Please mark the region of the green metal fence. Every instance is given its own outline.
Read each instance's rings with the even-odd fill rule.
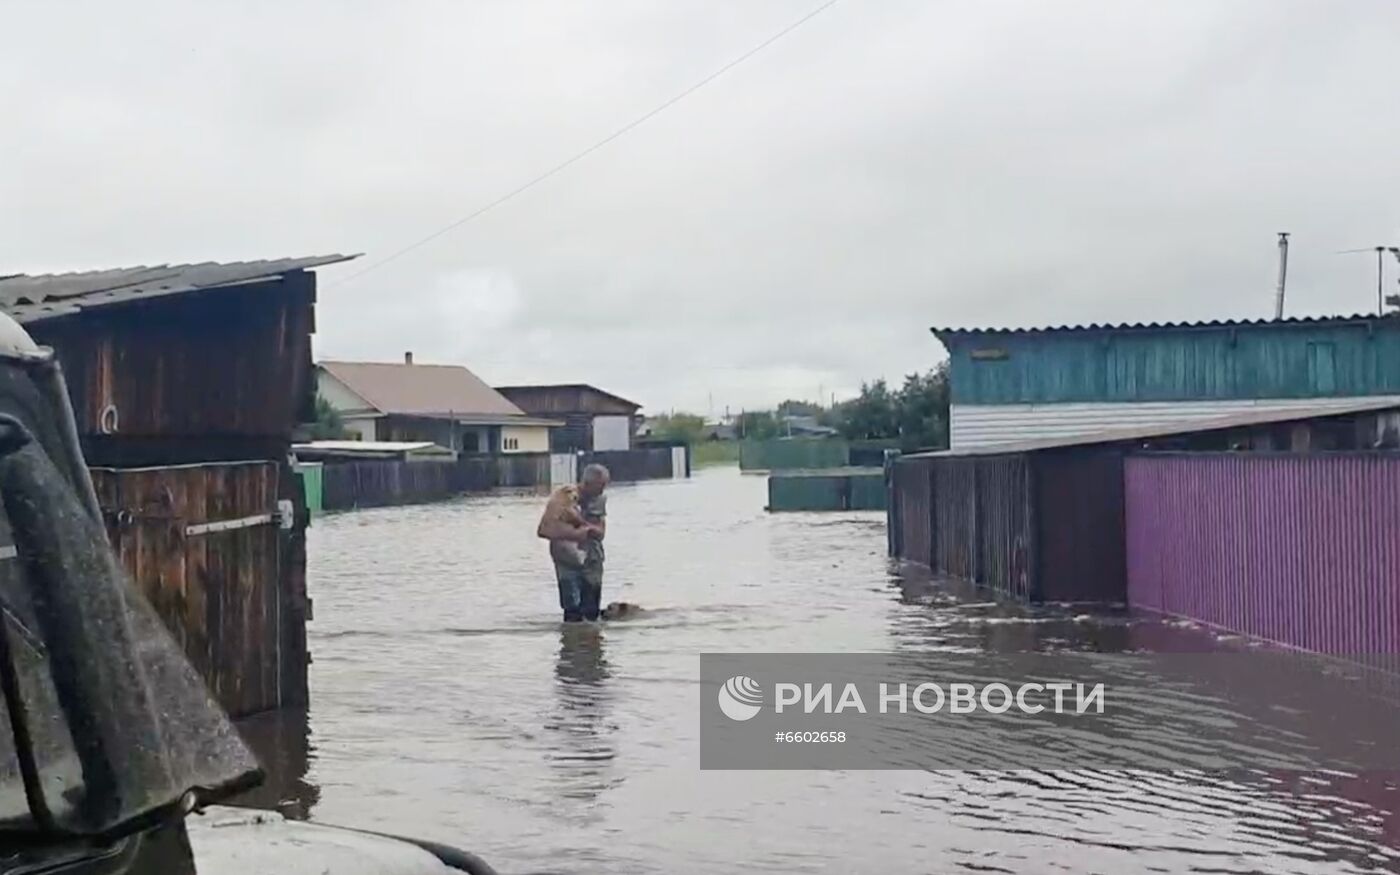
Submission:
[[[885,474],[883,468],[833,468],[827,469],[776,472],[770,475],[768,482],[768,511],[851,510],[883,510],[886,506]]]
[[[324,484],[323,467],[321,463],[298,463],[294,468],[300,481],[306,505],[311,516],[320,515],[324,510]]]

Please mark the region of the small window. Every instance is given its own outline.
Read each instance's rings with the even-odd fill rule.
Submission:
[[[518,438],[511,437],[503,438],[503,449],[508,450],[517,450],[519,447],[519,443]]]

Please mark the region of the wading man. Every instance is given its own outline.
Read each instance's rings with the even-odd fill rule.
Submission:
[[[606,532],[606,502],[605,491],[611,479],[606,466],[591,464],[584,468],[580,482],[577,487],[578,514],[582,519],[582,525],[565,521],[558,511],[561,490],[556,492],[547,506],[537,531],[539,536],[550,541],[550,553],[555,569],[563,618],[567,622],[585,620],[596,621],[599,617],[604,558],[603,540]]]

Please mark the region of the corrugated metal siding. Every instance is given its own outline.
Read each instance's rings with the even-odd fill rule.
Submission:
[[[1124,596],[1122,456],[1112,451],[1078,449],[1062,453],[1050,452],[963,457],[912,457],[895,460],[891,500],[896,533],[893,547],[899,556],[928,563],[934,571],[978,583],[1003,596],[1025,600],[1070,601],[1122,601]]]
[[[980,459],[975,464],[976,488],[976,582],[984,584],[999,594],[1024,600],[1032,598],[1029,486],[1029,469],[1026,457],[1018,455]]]
[[[974,579],[975,572],[973,547],[976,535],[976,469],[973,459],[938,459],[933,466],[932,491],[932,511],[934,523],[932,568],[937,571],[968,580]]]
[[[1184,617],[1286,645],[1336,655],[1400,654],[1400,457],[1390,454],[1241,456],[1211,455],[1129,457],[1126,469],[1128,594],[1132,606]]]
[[[1124,477],[1122,453],[1109,450],[1074,450],[1038,453],[1033,456],[1039,589],[1038,598],[1044,601],[1095,601],[1122,602],[1126,597],[1126,565],[1124,541]]]
[[[953,398],[960,403],[982,404],[1321,397],[1336,395],[1400,394],[1400,320],[1386,319],[1346,323],[1288,323],[1125,331],[1077,330],[1019,334],[969,333],[949,338]]]
[[[1164,425],[1179,422],[1197,422],[1244,411],[1256,412],[1307,409],[1321,412],[1354,404],[1357,397],[1331,399],[1264,399],[1213,401],[1135,403],[1094,403],[980,405],[956,404],[950,407],[951,445],[954,450],[1045,439],[1063,438],[1134,426]],[[1376,400],[1387,398],[1400,404],[1400,395],[1382,396]]]
[[[928,565],[932,565],[932,524],[931,479],[933,472],[933,459],[900,459],[893,462],[891,503],[893,510],[893,521],[896,528],[893,547],[896,557]]]

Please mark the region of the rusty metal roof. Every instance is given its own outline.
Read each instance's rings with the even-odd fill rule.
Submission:
[[[90,308],[150,299],[200,290],[240,285],[274,279],[293,272],[349,261],[358,255],[331,255],[242,262],[143,266],[84,272],[40,275],[21,274],[0,278],[0,309],[22,323],[71,315]]]
[[[1017,454],[1056,449],[1131,441],[1321,418],[1326,418],[1387,410],[1400,410],[1400,397],[1389,396],[1357,400],[1352,403],[1330,402],[1316,406],[1236,412],[1215,417],[1179,421],[1170,423],[1143,424],[1074,435],[1015,442],[985,444],[966,448],[911,454],[911,457],[975,456]]]
[[[1017,334],[1079,332],[1189,330],[1260,327],[1281,325],[1306,326],[1379,323],[1400,324],[1400,313],[1390,313],[1382,316],[1371,314],[1289,317],[1282,319],[1209,320],[1189,322],[1099,323],[1034,327],[933,327],[929,330],[941,339],[990,334]]]

